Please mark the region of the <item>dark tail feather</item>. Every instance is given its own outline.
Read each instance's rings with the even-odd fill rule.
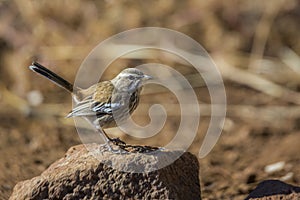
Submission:
[[[31,66],[29,66],[30,69],[35,72],[45,77],[53,82],[59,86],[63,88],[72,93],[73,91],[73,85],[64,79],[53,72],[46,68],[40,64],[36,62],[33,62]]]

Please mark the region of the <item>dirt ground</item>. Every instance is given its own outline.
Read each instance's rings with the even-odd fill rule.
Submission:
[[[268,179],[279,179],[291,184],[300,185],[299,159],[300,131],[300,91],[300,38],[300,3],[295,0],[284,1],[278,0],[270,2],[229,0],[221,2],[216,0],[207,2],[201,1],[156,1],[146,3],[141,1],[125,1],[121,3],[114,1],[62,1],[35,1],[13,0],[14,1],[0,1],[0,157],[0,199],[8,199],[14,186],[18,182],[38,175],[56,160],[63,156],[68,148],[81,143],[72,119],[63,118],[72,108],[71,96],[53,84],[32,73],[27,67],[33,60],[37,60],[72,82],[80,65],[89,52],[100,42],[112,35],[133,28],[148,26],[156,26],[168,28],[187,34],[204,46],[218,66],[224,80],[227,99],[227,116],[221,137],[215,147],[206,157],[199,159],[201,187],[203,199],[243,199],[260,181]],[[164,129],[155,137],[141,141],[121,134],[117,129],[108,130],[109,134],[119,136],[127,142],[159,146],[165,145],[173,136],[178,124],[179,116],[170,116]],[[175,96],[167,92],[149,94],[146,90],[141,100],[143,104],[176,102]],[[210,121],[209,114],[204,112],[197,135],[189,150],[197,155]],[[147,62],[146,58],[142,61],[122,61],[114,63],[116,67],[110,67],[103,79],[110,79],[123,67]],[[200,105],[209,105],[210,99],[205,87],[195,88]],[[142,125],[150,121],[147,116],[140,117],[144,108],[138,108],[134,118]],[[192,70],[182,70],[184,66],[171,62],[167,63],[186,75],[196,73]],[[278,162],[282,165],[269,173],[265,166]]]

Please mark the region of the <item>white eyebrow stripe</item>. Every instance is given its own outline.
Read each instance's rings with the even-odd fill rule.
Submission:
[[[122,73],[117,76],[117,77],[128,77],[129,75],[132,75],[127,73]],[[133,75],[133,74],[132,74]]]

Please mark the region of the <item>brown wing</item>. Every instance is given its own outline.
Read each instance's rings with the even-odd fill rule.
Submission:
[[[104,81],[94,85],[87,89],[83,90],[80,91],[81,99],[82,99],[73,109],[68,115],[67,117],[82,116],[89,116],[103,114],[110,114],[112,113],[111,106],[111,98],[114,88],[113,84],[109,81]]]
[[[110,101],[114,88],[113,84],[109,81],[103,81],[105,82],[101,82],[97,84],[96,85],[94,91],[95,91],[93,95],[93,100],[96,102],[102,103],[106,103]]]

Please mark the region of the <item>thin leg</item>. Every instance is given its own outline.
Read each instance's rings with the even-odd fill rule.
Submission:
[[[110,142],[112,140],[108,135],[102,128],[101,131],[104,135],[105,139],[106,137],[106,142]]]
[[[127,151],[123,149],[126,145],[127,144],[118,138],[110,138],[106,132],[102,129],[99,127],[97,127],[97,129],[101,134],[104,138],[107,146],[108,146],[109,151],[113,152],[114,153],[120,154],[121,153],[127,153]],[[117,149],[113,148],[113,144],[114,145],[118,146],[118,148]]]
[[[102,129],[99,123],[99,119],[90,118],[86,117],[85,119],[93,126],[95,127],[95,128],[99,133],[102,137],[105,142],[105,143],[108,147],[109,151],[113,152],[114,153],[123,153],[125,152],[124,148],[125,150],[126,143],[121,140],[118,138],[110,138],[106,132]],[[119,147],[119,149],[118,150],[114,149],[112,145],[115,145]]]
[[[121,146],[119,145],[123,146],[127,144],[118,138],[113,138],[109,137],[107,133],[106,133],[102,128],[100,132],[102,132],[107,143],[111,142],[116,145]]]
[[[93,121],[93,124],[100,133],[104,133],[100,135],[103,135],[104,138],[107,143],[111,142],[116,145],[125,145],[127,144],[118,138],[113,138],[109,137],[109,136],[103,129],[100,125],[100,122],[98,117],[97,119]]]
[[[100,126],[96,126],[96,128],[100,134],[102,137],[103,135],[103,139],[104,139],[106,143],[108,143],[112,140],[111,139],[106,133]]]

